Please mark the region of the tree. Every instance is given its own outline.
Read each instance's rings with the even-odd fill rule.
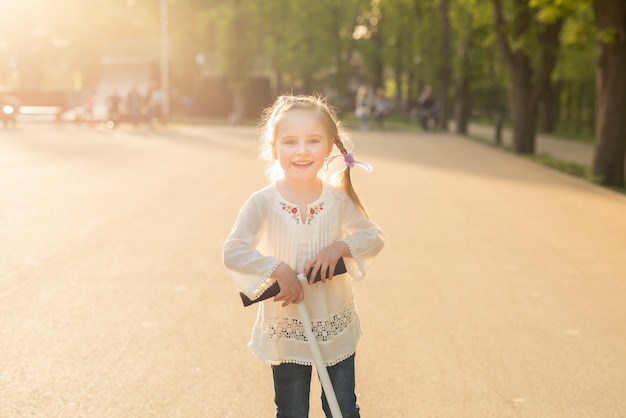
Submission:
[[[531,154],[535,152],[535,138],[538,107],[544,91],[548,86],[551,74],[556,62],[560,31],[563,23],[563,13],[541,13],[541,9],[532,5],[537,2],[522,0],[511,0],[506,11],[501,0],[493,0],[494,12],[494,26],[502,54],[509,69],[511,80],[509,95],[511,117],[513,124],[513,148],[515,152]]]
[[[333,72],[331,72],[331,76],[334,80],[333,86],[337,96],[337,104],[344,107],[347,103],[354,104],[352,93],[348,82],[352,71],[352,63],[356,50],[356,42],[355,31],[357,24],[357,20],[363,11],[367,9],[367,2],[364,0],[328,0],[331,12],[331,19],[328,31],[332,36],[331,43],[334,47],[333,60]],[[377,0],[371,3],[373,7],[379,2]],[[320,1],[319,4],[325,4]]]
[[[497,66],[488,55],[496,49],[493,34],[493,27],[492,8],[490,4],[477,0],[456,0],[456,7],[452,7],[450,15],[451,26],[454,30],[455,38],[454,48],[457,52],[456,57],[452,64],[453,75],[452,77],[455,82],[455,96],[454,111],[456,131],[461,134],[467,134],[472,102],[472,96],[476,96],[479,91],[485,84],[492,88],[495,81],[493,75]]]
[[[408,88],[406,88],[405,77],[413,65],[414,53],[414,34],[416,27],[414,21],[412,0],[400,0],[393,3],[393,7],[385,3],[381,4],[385,21],[384,40],[384,51],[388,68],[390,69],[393,75],[393,82],[395,97],[395,107],[404,111],[403,104],[409,102],[410,93]]]
[[[594,85],[595,69],[593,64],[596,51],[595,24],[590,1],[581,3],[579,8],[565,21],[561,35],[561,45],[559,49],[559,59],[553,74],[550,91],[544,98],[540,111],[540,117],[541,129],[546,132],[552,132],[558,126],[561,132],[567,131],[578,134],[594,131],[595,117],[595,89]]]
[[[412,0],[410,4],[412,13],[409,33],[410,41],[407,45],[407,58],[411,61],[407,63],[406,87],[408,92],[407,97],[408,106],[412,107],[417,105],[417,99],[421,90],[425,84],[431,84],[436,92],[441,92],[440,82],[442,59],[441,55],[442,49],[442,26],[441,8],[438,0]]]
[[[228,75],[229,84],[233,92],[233,110],[229,117],[230,123],[237,124],[242,123],[245,113],[244,90],[248,84],[253,70],[257,50],[256,45],[252,36],[254,31],[249,30],[252,25],[251,14],[248,9],[235,0],[232,8],[224,7],[224,12],[218,47],[218,52],[223,73]]]
[[[353,36],[356,20],[365,4],[364,0],[321,0],[313,2],[304,2],[300,0],[286,0],[282,2],[259,2],[259,36],[262,40],[262,52],[268,56],[275,75],[277,89],[281,92],[287,91],[312,93],[324,92],[335,105],[342,105],[350,86],[348,79],[351,74],[350,64],[355,48],[355,40]]]
[[[374,87],[384,86],[385,60],[385,45],[386,41],[385,24],[386,20],[384,10],[378,6],[378,1],[372,3],[371,9],[366,11],[363,16],[358,17],[362,20],[367,22],[368,31],[368,35],[366,39],[366,45],[370,46],[367,56],[366,63],[368,64],[371,83]],[[366,48],[361,48],[362,51]]]
[[[451,70],[450,35],[449,0],[441,0],[439,5],[441,16],[441,61],[439,69],[439,82],[440,86],[439,101],[439,111],[438,124],[439,129],[446,131],[448,126],[449,104],[449,93],[448,91],[450,82]]]
[[[599,177],[601,182],[607,185],[624,187],[624,160],[626,149],[626,132],[624,120],[624,115],[626,107],[626,2],[622,0],[593,0],[593,8],[595,16],[598,40],[598,56],[596,64],[596,85],[597,107],[595,141],[595,153],[593,167],[594,174]]]
[[[458,76],[456,82],[456,92],[455,111],[456,131],[461,134],[467,134],[470,114],[470,93],[469,91],[471,79],[471,67],[470,60],[472,45],[472,41],[470,37],[466,35],[460,48],[459,55],[460,55]]]
[[[493,5],[480,0],[456,0],[455,7],[451,7],[451,26],[456,34],[454,47],[457,52],[456,59],[453,63],[453,80],[455,80],[455,109],[456,129],[458,133],[467,134],[468,130],[469,119],[473,112],[477,112],[477,116],[491,118],[500,122],[507,112],[505,94],[506,86],[509,82],[506,66],[498,48],[497,38],[493,29]]]

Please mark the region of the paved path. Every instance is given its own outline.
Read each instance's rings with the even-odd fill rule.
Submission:
[[[553,135],[540,133],[536,137],[536,150],[537,154],[546,154],[564,161],[576,163],[584,166],[591,167],[593,163],[594,149],[594,144],[564,139]],[[495,143],[495,128],[490,126],[475,124],[470,124],[469,129],[469,134]],[[503,128],[502,135],[502,142],[504,146],[511,147],[512,143],[512,131]]]
[[[0,132],[0,417],[272,417],[271,372],[245,348],[256,312],[240,307],[237,291],[220,264],[220,248],[239,207],[250,192],[265,184],[254,150],[254,128],[179,126],[163,131],[121,129],[115,132],[68,127],[62,130],[34,124],[12,132]],[[581,418],[626,416],[626,279],[626,197],[493,148],[450,134],[354,132],[355,156],[374,164],[375,172],[354,171],[356,188],[387,235],[387,245],[364,281],[354,284],[365,333],[357,354],[359,402],[365,417]],[[314,385],[310,417],[320,418],[319,386]]]

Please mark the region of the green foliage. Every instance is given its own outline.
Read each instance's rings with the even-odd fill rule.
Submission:
[[[547,24],[556,22],[559,19],[570,16],[578,10],[583,9],[590,9],[591,4],[591,0],[531,0],[530,5],[537,10],[537,19],[542,23]]]
[[[618,34],[618,32],[617,28],[607,28],[597,32],[597,38],[600,43],[607,44],[614,42],[617,38]]]
[[[565,21],[561,35],[561,45],[560,52],[553,79],[555,80],[584,81],[592,80],[595,76],[594,63],[596,47],[596,42],[593,35],[595,31],[592,11],[590,7],[582,7],[573,11],[569,18]]]
[[[249,30],[254,27],[251,10],[247,7],[240,6],[234,7],[223,6],[221,9],[219,25],[219,32],[217,46],[217,51],[220,63],[223,73],[227,75],[232,88],[238,90],[243,89],[248,82],[254,67],[255,59],[255,41],[253,35],[254,31]]]
[[[168,0],[170,48],[172,84],[192,88],[202,77],[196,58],[200,53],[206,58],[205,73],[215,74],[219,68],[241,88],[254,73],[269,76],[283,90],[328,93],[349,106],[356,83],[386,83],[403,104],[415,100],[420,83],[429,82],[438,88],[440,70],[442,65],[440,0],[172,0]],[[0,44],[18,45],[20,57],[35,53],[67,62],[68,66],[83,73],[89,82],[97,82],[100,63],[106,41],[133,38],[154,38],[159,36],[160,0],[22,0],[12,7],[12,14],[0,13]],[[593,80],[596,42],[591,0],[502,0],[506,19],[510,22],[507,34],[513,48],[527,50],[536,64],[542,52],[535,25],[565,18],[558,61],[553,80],[575,83]],[[474,97],[493,102],[494,91],[503,92],[509,83],[509,76],[503,63],[493,26],[493,2],[484,0],[449,0],[453,77],[449,96],[454,97],[454,82],[461,77],[470,77]],[[45,29],[45,36],[68,39],[69,46],[62,57],[54,57],[55,50],[47,43],[32,39],[31,34],[40,27]],[[516,4],[530,4],[530,20],[516,19]],[[609,29],[596,34],[602,42],[609,42],[616,34]],[[0,59],[0,79],[10,71],[3,68]],[[0,58],[4,59],[11,51],[0,49]],[[532,26],[528,34],[522,31],[524,23]],[[469,56],[461,56],[467,48]]]
[[[586,48],[590,42],[594,42],[593,36],[595,28],[594,27],[594,20],[591,8],[589,7],[585,8],[575,9],[565,22],[561,36],[561,42],[563,46],[577,46]]]
[[[506,72],[499,54],[496,37],[493,28],[493,6],[488,2],[477,0],[456,0],[456,7],[451,8],[450,14],[451,20],[451,25],[454,29],[455,37],[454,43],[455,59],[454,73],[458,79],[462,70],[461,54],[465,42],[470,42],[469,49],[469,74],[474,88],[488,88],[499,87],[504,89],[506,80]]]

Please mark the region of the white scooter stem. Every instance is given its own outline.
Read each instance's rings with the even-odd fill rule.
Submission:
[[[297,305],[298,310],[313,357],[318,374],[333,418],[342,418],[342,414],[324,361],[315,335],[314,335],[310,318],[306,305],[306,299]],[[299,274],[298,278],[303,284],[308,283],[306,278],[303,274]]]

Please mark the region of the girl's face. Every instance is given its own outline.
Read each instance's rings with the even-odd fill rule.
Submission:
[[[325,160],[330,154],[332,150],[332,142],[318,115],[314,111],[298,110],[291,110],[282,115],[276,127],[274,147],[274,157],[278,160],[286,178],[298,181],[304,181],[315,179],[319,170],[323,167]]]

